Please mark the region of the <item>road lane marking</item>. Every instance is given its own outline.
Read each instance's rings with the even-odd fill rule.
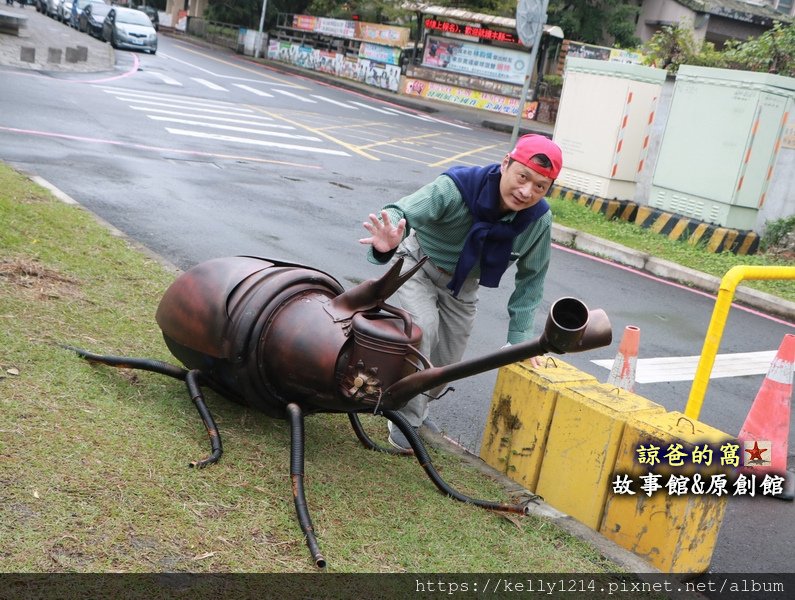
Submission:
[[[681,381],[690,381],[694,379],[700,356],[687,356],[683,357],[665,357],[642,359],[636,360],[635,382],[640,384]],[[722,354],[716,355],[711,374],[710,379],[766,374],[776,354],[776,350],[755,352]],[[591,360],[592,363],[610,370],[614,364],[614,360]]]
[[[233,108],[231,106],[228,108],[202,108],[191,105],[181,105],[177,103],[170,103],[167,105],[175,108],[179,108],[196,112],[227,115],[235,115],[243,117],[253,116],[251,109]],[[134,98],[119,98],[120,100],[133,103],[138,105],[153,106],[164,106],[163,102],[156,102],[143,100],[139,100]]]
[[[316,103],[316,101],[288,91],[279,89],[274,89],[273,91],[288,97],[299,100],[299,101],[307,103]]]
[[[229,90],[219,85],[207,80],[201,78],[191,77],[192,80],[213,90],[220,91],[228,92]]]
[[[200,115],[206,121],[214,121],[243,124],[255,125],[259,127],[265,127],[288,130],[295,130],[293,126],[272,123],[273,118],[256,115],[240,115],[245,118],[238,119],[227,117]],[[162,109],[157,109],[144,106],[130,106],[130,110],[143,111],[148,113],[164,114],[179,117],[185,117],[185,111],[174,111]],[[266,122],[258,122],[260,121],[268,121]]]
[[[302,124],[277,113],[269,112],[259,109],[266,114],[279,121],[291,124],[299,128],[322,137],[349,150],[354,153],[365,158],[376,161],[381,159],[366,152],[354,145],[334,137],[325,133],[319,128],[313,128]]]
[[[271,94],[262,90],[243,84],[233,84],[237,87],[244,90],[259,96],[271,98],[275,97]]]
[[[139,98],[165,100],[204,105],[223,107],[235,107],[235,103],[219,100],[211,100],[194,96],[167,93],[105,86],[99,86],[105,93]]]
[[[354,105],[358,106],[374,111],[384,114],[394,114],[384,109],[383,109],[375,107],[362,103],[355,101],[351,101],[350,103]]]
[[[234,143],[279,148],[290,150],[295,150],[342,156],[351,156],[346,152],[337,150],[290,144],[245,138],[186,130],[174,128],[165,128],[168,132],[175,135]]]
[[[359,110],[358,108],[350,105],[351,104],[341,102],[328,98],[324,96],[312,94],[311,96],[320,100],[351,110]]]
[[[168,85],[181,87],[184,85],[177,80],[170,77],[162,73],[150,72],[149,74],[159,79],[164,83]]]
[[[190,125],[215,129],[233,131],[239,133],[246,133],[291,139],[317,142],[322,141],[320,138],[289,133],[270,131],[248,127],[241,127],[230,125],[204,122],[178,118],[152,115],[146,115],[152,120]]]
[[[25,135],[32,135],[42,137],[117,147],[130,148],[163,154],[181,154],[189,156],[195,156],[226,159],[238,162],[250,162],[291,166],[300,168],[319,169],[325,168],[319,165],[290,161],[263,158],[259,156],[251,156],[185,149],[126,142],[115,140],[85,137],[52,132],[11,128],[0,126],[0,131]]]

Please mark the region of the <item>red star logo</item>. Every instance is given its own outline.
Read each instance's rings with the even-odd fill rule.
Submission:
[[[757,441],[754,441],[754,447],[751,449],[745,449],[745,453],[746,452],[750,453],[748,458],[749,462],[756,460],[763,461],[762,453],[768,450],[765,448],[759,448]]]

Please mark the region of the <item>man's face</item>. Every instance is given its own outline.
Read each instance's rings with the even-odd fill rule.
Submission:
[[[516,161],[511,161],[510,157],[506,155],[501,164],[500,197],[500,205],[503,210],[517,212],[535,205],[545,196],[553,182],[550,178],[544,176]]]

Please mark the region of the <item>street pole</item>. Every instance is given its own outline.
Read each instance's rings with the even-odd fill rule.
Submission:
[[[259,56],[263,38],[263,30],[266,11],[267,4],[267,0],[263,0],[258,32],[255,50],[254,57],[255,59],[260,57]]]
[[[528,7],[530,25],[533,31],[532,47],[517,111],[517,118],[513,128],[511,140],[511,147],[515,145],[530,84],[536,61],[541,38],[543,32],[543,28],[547,21],[547,12],[548,0],[542,0],[531,5],[530,1],[524,4]],[[517,23],[517,30],[523,24]],[[521,40],[527,45],[528,40]],[[522,33],[527,30],[523,28]]]

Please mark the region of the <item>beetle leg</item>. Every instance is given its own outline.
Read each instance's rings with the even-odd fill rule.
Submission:
[[[362,425],[356,413],[348,413],[349,419],[355,433],[360,441],[367,449],[389,454],[410,456],[414,454],[413,450],[409,450],[383,446],[376,443],[372,440],[364,430]]]
[[[300,407],[294,403],[290,403],[286,407],[291,429],[291,442],[290,471],[295,508],[301,528],[306,538],[306,542],[313,559],[317,567],[322,568],[326,567],[326,561],[320,551],[309,514],[305,496],[303,483],[304,467],[304,416]]]
[[[206,458],[196,461],[192,461],[189,465],[190,467],[203,468],[218,461],[222,453],[222,445],[220,435],[216,424],[211,414],[204,401],[204,397],[199,384],[199,378],[202,373],[198,370],[192,370],[186,373],[185,381],[192,400],[198,411],[207,430],[211,445],[211,454]]]
[[[392,410],[384,410],[383,415],[393,423],[406,437],[414,451],[415,455],[428,476],[441,492],[454,499],[462,502],[476,505],[486,509],[498,511],[525,514],[526,510],[525,504],[505,504],[471,498],[455,490],[444,481],[431,463],[431,459],[420,437],[402,414]]]

